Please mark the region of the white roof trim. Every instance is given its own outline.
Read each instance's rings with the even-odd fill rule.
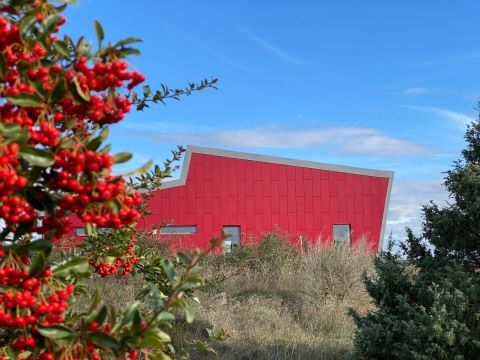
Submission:
[[[190,163],[192,153],[194,153],[239,159],[270,163],[293,166],[315,169],[346,173],[386,178],[393,179],[394,175],[393,171],[376,170],[365,168],[347,166],[310,161],[256,154],[233,151],[206,147],[187,145],[185,157],[179,179],[164,181],[162,185],[162,189],[185,185]]]
[[[385,231],[387,218],[392,188],[393,181],[393,177],[389,179],[388,186],[385,201],[383,215],[381,229],[380,233],[379,246],[378,251],[380,252],[386,250],[384,249],[385,243]]]

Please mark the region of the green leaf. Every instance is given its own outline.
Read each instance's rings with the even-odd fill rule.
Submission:
[[[90,237],[94,235],[95,234],[96,234],[95,230],[94,229],[90,223],[87,223],[85,226],[85,232],[88,237]]]
[[[89,264],[86,258],[81,257],[72,260],[60,266],[53,271],[54,277],[65,278],[74,275],[83,274],[87,274],[89,271]]]
[[[39,32],[39,38],[41,39],[53,31],[53,29],[59,20],[61,16],[60,14],[56,13],[50,15],[42,22],[42,26],[40,31]]]
[[[7,100],[16,105],[20,107],[40,107],[42,104],[35,95],[34,95],[27,93],[20,93],[20,94],[7,97]]]
[[[5,77],[7,73],[7,69],[6,60],[3,54],[3,52],[0,52],[0,76],[1,78]]]
[[[115,44],[115,47],[118,47],[133,43],[142,42],[143,40],[139,38],[133,37],[128,37],[119,41]]]
[[[141,55],[141,54],[140,50],[134,48],[128,47],[124,47],[118,50],[117,51],[117,55],[122,58],[125,57],[129,55]]]
[[[143,346],[150,346],[156,349],[165,350],[165,343],[171,341],[169,335],[162,331],[160,332],[163,334],[154,334],[147,336],[146,337],[142,339],[141,344]]]
[[[77,4],[77,0],[56,0],[54,1],[66,4]]]
[[[80,85],[77,77],[76,76],[73,80],[72,92],[77,99],[81,102],[87,105],[90,101],[90,94],[87,90],[87,92],[83,91]]]
[[[162,311],[164,312],[159,313],[155,319],[155,321],[162,322],[167,322],[175,320],[175,315],[170,312],[166,311]]]
[[[20,37],[24,40],[25,36],[29,30],[33,27],[37,20],[34,13],[30,15],[25,17],[21,22],[19,28]]]
[[[15,142],[21,145],[26,144],[27,140],[28,142],[29,134],[28,129],[23,127],[19,127],[17,131],[12,131],[9,137],[5,135],[6,141],[5,140],[6,143]],[[14,125],[12,124],[4,124],[5,128],[8,131],[7,125]]]
[[[102,143],[108,136],[109,132],[109,128],[108,127],[104,127],[98,136],[94,138],[87,144],[86,148],[89,150],[94,150],[94,151],[98,149]]]
[[[98,324],[103,325],[103,324],[107,318],[108,312],[108,310],[106,306],[103,306],[95,317],[94,319]]]
[[[29,277],[34,276],[40,274],[44,271],[45,267],[45,257],[44,253],[40,252],[38,252],[33,258],[30,266],[29,273]]]
[[[131,328],[133,332],[138,332],[136,331],[140,330],[141,318],[140,313],[138,309],[136,309],[133,313],[132,323],[132,327]]]
[[[185,254],[181,252],[178,252],[175,256],[177,261],[185,265],[189,264],[191,259]]]
[[[113,337],[104,333],[100,332],[96,332],[89,335],[89,340],[91,341],[98,346],[102,348],[114,351],[118,350],[120,347],[120,345],[117,340]]]
[[[115,325],[117,321],[117,313],[115,308],[113,305],[109,305],[107,306],[109,311],[108,310],[109,316],[109,323],[113,326],[111,327],[115,326]]]
[[[62,140],[61,143],[59,143],[58,147],[63,148],[73,149],[75,144],[73,140],[68,139],[66,140]]]
[[[94,21],[94,25],[97,37],[99,44],[99,48],[101,43],[104,39],[104,31],[100,23],[96,20]]]
[[[57,102],[61,100],[65,97],[65,94],[67,89],[65,81],[63,77],[59,78],[51,94],[51,101],[53,102]]]
[[[161,265],[166,274],[169,281],[173,281],[173,280],[175,276],[175,269],[173,265],[170,261],[166,260],[162,260]]]
[[[141,167],[137,169],[122,175],[123,176],[131,176],[139,174],[143,174],[149,170],[153,165],[153,160],[151,160],[149,161]]]
[[[125,313],[120,325],[121,327],[128,324],[129,323],[133,320],[135,312],[138,311],[139,305],[140,307],[140,303],[139,301],[135,301],[129,306]]]
[[[48,338],[55,339],[62,339],[67,338],[72,336],[73,334],[71,330],[65,327],[60,325],[46,326],[38,325],[38,332],[42,335]]]
[[[50,152],[30,147],[31,146],[22,146],[19,153],[22,158],[32,165],[42,167],[48,167],[54,164],[54,155]]]
[[[100,303],[101,299],[101,291],[97,288],[95,289],[95,293],[93,299],[93,300],[90,305],[88,310],[87,313],[92,313],[99,303]]]
[[[119,214],[118,213],[122,208],[122,204],[118,199],[114,199],[116,200],[111,201],[110,206],[113,210],[115,214]]]
[[[41,239],[42,240],[37,240],[27,245],[27,249],[30,251],[35,252],[39,251],[45,253],[43,254],[48,255],[51,251],[52,247],[52,243],[50,241]]]
[[[21,128],[19,124],[17,123],[10,123],[6,124],[3,124],[3,136],[7,138],[11,138],[16,136],[21,132]]]
[[[143,94],[145,98],[146,98],[151,95],[151,89],[149,85],[145,85],[144,87],[143,85]]]
[[[191,324],[193,322],[194,318],[194,314],[191,308],[190,307],[186,307],[185,310],[185,319],[188,324]]]
[[[123,152],[116,154],[113,156],[115,164],[118,164],[123,163],[129,161],[132,157],[132,153],[128,152]]]
[[[53,46],[57,52],[59,54],[64,58],[68,60],[70,59],[70,51],[69,51],[67,43],[66,43],[63,41],[59,40],[55,42],[54,41]]]
[[[45,90],[43,86],[43,83],[39,81],[28,81],[29,84],[33,87],[35,91],[37,96],[42,100],[46,99],[45,98]]]

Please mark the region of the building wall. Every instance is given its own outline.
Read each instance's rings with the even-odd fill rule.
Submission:
[[[243,240],[251,241],[276,227],[294,236],[303,236],[312,242],[320,239],[330,241],[334,224],[351,224],[352,243],[364,235],[375,250],[379,246],[386,199],[388,195],[389,177],[372,176],[244,159],[192,152],[185,184],[166,188],[155,192],[149,203],[151,213],[140,226],[148,230],[166,223],[177,225],[197,225],[197,234],[181,236],[180,248],[206,247],[211,237],[219,235],[223,226],[232,225],[240,225]]]

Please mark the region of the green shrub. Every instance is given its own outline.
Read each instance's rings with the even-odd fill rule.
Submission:
[[[355,341],[356,357],[362,359],[480,359],[480,156],[480,120],[469,125],[466,135],[467,147],[462,153],[463,159],[455,163],[453,169],[447,172],[445,185],[453,202],[442,208],[432,203],[424,207],[423,237],[417,237],[407,228],[407,239],[401,246],[401,255],[392,253],[391,249],[375,259],[375,276],[365,278],[366,289],[376,304],[375,311],[362,315],[355,311],[351,311],[358,328]]]

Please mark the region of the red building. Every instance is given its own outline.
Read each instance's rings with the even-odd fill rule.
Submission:
[[[275,228],[286,231],[294,237],[302,237],[311,241],[348,241],[355,242],[363,236],[374,249],[379,249],[382,243],[393,176],[393,172],[312,162],[193,146],[188,145],[180,178],[165,182],[161,190],[156,191],[149,204],[152,213],[139,226],[148,230],[153,229],[161,237],[176,234],[181,248],[205,247],[213,236],[218,236],[223,229],[232,235],[226,245],[235,245],[246,241],[250,242]]]

